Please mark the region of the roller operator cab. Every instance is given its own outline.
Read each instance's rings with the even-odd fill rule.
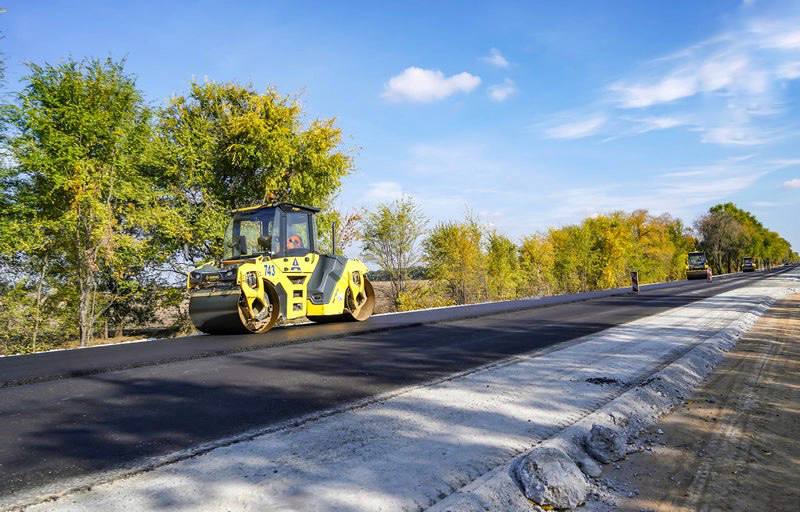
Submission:
[[[317,245],[316,215],[319,209],[287,203],[281,203],[235,210],[224,235],[224,258],[217,264],[205,264],[190,272],[188,278],[190,316],[196,328],[209,334],[264,333],[281,320],[293,320],[305,317],[316,322],[345,321],[364,321],[372,315],[375,302],[373,289],[366,276],[368,269],[361,261],[321,253]]]
[[[687,279],[706,279],[710,270],[705,254],[702,252],[688,252],[686,271]]]
[[[742,263],[742,271],[745,272],[754,272],[756,269],[756,265],[754,259],[751,257],[744,257]]]

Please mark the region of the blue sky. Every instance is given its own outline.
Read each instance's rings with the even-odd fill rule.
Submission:
[[[176,2],[5,1],[0,27],[5,37],[0,43],[7,65],[6,92],[18,89],[25,62],[56,63],[67,57],[123,57],[149,101],[156,106],[185,91],[191,79],[244,82],[298,96],[310,117],[336,117],[345,134],[345,147],[355,155],[356,172],[346,180],[338,201],[342,207],[390,200],[406,193],[415,197],[433,222],[462,217],[468,207],[486,223],[518,239],[528,233],[576,221],[598,212],[645,208],[656,214],[668,212],[688,222],[719,201],[735,201],[800,249],[800,5],[796,2],[735,1],[609,2]]]

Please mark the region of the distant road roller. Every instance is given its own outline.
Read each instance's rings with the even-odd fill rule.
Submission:
[[[205,264],[189,272],[187,285],[190,292],[189,312],[193,323],[198,330],[211,334],[265,333],[279,322],[306,317],[313,322],[364,321],[372,315],[375,304],[374,290],[366,276],[368,268],[359,260],[321,253],[318,247],[315,217],[319,209],[288,203],[279,203],[235,210],[224,234],[224,258],[217,264]]]
[[[702,252],[688,252],[686,271],[687,279],[706,279],[711,271],[707,261],[706,255]]]

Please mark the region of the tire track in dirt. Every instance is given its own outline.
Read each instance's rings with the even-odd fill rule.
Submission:
[[[800,425],[800,293],[777,302],[738,343],[695,396],[648,431],[642,439],[648,450],[634,455],[604,476],[619,490],[621,495],[615,509],[627,511],[754,510],[794,510],[800,501],[800,477],[795,462],[800,459],[800,445],[795,441]]]

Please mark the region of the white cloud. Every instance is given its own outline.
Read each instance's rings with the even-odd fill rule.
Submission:
[[[768,28],[764,31],[762,26],[762,30],[757,30],[760,31],[766,32],[766,36],[762,42],[762,47],[784,50],[800,49],[800,30],[794,29],[787,29],[789,30],[779,28],[771,30]]]
[[[585,217],[617,210],[629,211],[642,207],[657,215],[664,212],[674,215],[687,215],[717,202],[731,199],[733,195],[749,188],[768,171],[760,165],[727,160],[719,163],[666,173],[644,180],[590,187],[578,187],[555,191],[550,194],[551,203],[557,206],[545,215],[550,219],[559,222],[577,222]],[[657,189],[657,194],[651,193]]]
[[[658,76],[648,80],[634,81],[618,81],[609,88],[615,94],[620,105],[624,108],[643,108],[671,102],[704,93],[711,93],[726,89],[739,89],[755,94],[762,93],[767,88],[768,80],[763,70],[753,66],[747,56],[740,54],[728,55],[726,52],[699,59],[695,62],[689,62],[663,76]]]
[[[787,80],[792,80],[800,78],[800,61],[795,61],[793,62],[788,62],[779,66],[778,71],[778,77]]]
[[[464,72],[447,77],[440,70],[433,70],[416,67],[408,67],[400,74],[390,78],[384,89],[383,97],[391,101],[428,102],[440,100],[459,92],[468,93],[478,87],[481,82],[480,77]]]
[[[731,29],[643,64],[635,71],[611,83],[600,96],[588,105],[574,106],[563,113],[554,115],[553,120],[545,126],[544,136],[548,138],[573,139],[600,134],[605,142],[661,130],[678,128],[696,134],[702,143],[732,146],[757,146],[797,137],[800,132],[787,118],[794,108],[793,88],[788,87],[789,83],[800,79],[800,21],[796,12],[769,19],[746,17],[732,22]],[[594,112],[594,118],[575,119],[575,112]]]
[[[776,169],[784,168],[787,167],[800,166],[800,158],[787,158],[783,159],[778,159],[771,160],[767,163],[771,165]]]
[[[366,192],[365,197],[368,201],[379,202],[391,202],[404,196],[402,187],[399,183],[392,181],[379,181],[370,184]]]
[[[479,143],[459,142],[440,142],[413,145],[410,149],[408,162],[404,163],[403,168],[408,169],[415,173],[427,175],[448,174],[460,174],[466,176],[481,176],[486,180],[493,180],[495,183],[499,176],[508,174],[512,170],[508,162],[491,154],[487,154],[487,149],[492,150]],[[466,184],[460,182],[458,189],[463,190]]]
[[[638,71],[611,84],[601,101],[609,121],[603,131],[609,132],[609,139],[680,126],[700,135],[702,142],[727,145],[755,145],[768,143],[785,134],[786,126],[776,122],[778,117],[788,112],[791,102],[787,97],[786,82],[800,79],[800,19],[785,16],[773,21],[742,19],[735,28],[646,63]],[[652,112],[658,115],[648,118],[628,118],[621,112],[633,110]],[[658,119],[653,124],[647,119]],[[675,114],[679,107],[682,114]]]
[[[688,114],[659,115],[642,117],[634,116],[634,117],[622,115],[617,118],[610,117],[614,112],[610,112],[602,115],[607,119],[602,130],[605,135],[602,142],[608,142],[622,138],[640,135],[661,130],[666,130],[681,127],[689,127],[693,126],[692,116]]]
[[[713,56],[699,63],[698,76],[699,91],[712,92],[732,86],[743,79],[748,88],[757,92],[763,91],[763,84],[761,84],[759,79],[757,86],[753,86],[751,80],[748,80],[748,75],[755,71],[751,65],[748,56],[737,54],[728,56],[723,53],[722,55]]]
[[[785,188],[792,189],[800,189],[800,178],[796,178],[784,182],[783,185]]]
[[[697,77],[685,76],[669,76],[655,83],[649,84],[630,84],[619,82],[612,85],[611,90],[619,95],[621,105],[625,108],[637,108],[648,107],[660,103],[666,103],[695,94],[697,89]]]
[[[651,131],[668,129],[681,126],[688,124],[688,120],[672,116],[654,116],[652,117],[647,117],[636,119],[636,120],[640,125],[636,132],[639,133],[646,133]]]
[[[659,199],[662,211],[669,211],[674,206],[680,208],[690,206],[708,204],[729,197],[733,194],[746,189],[753,185],[764,173],[757,173],[753,172],[737,175],[722,177],[716,177],[708,176],[704,179],[686,180],[681,180],[677,182],[663,184],[659,194]]]
[[[517,88],[513,80],[506,78],[503,83],[490,86],[488,92],[490,99],[496,102],[502,102],[516,94]]]
[[[492,48],[490,51],[488,56],[480,58],[481,60],[495,67],[501,68],[505,68],[509,67],[510,63],[502,54],[498,49]]]
[[[607,122],[605,116],[596,116],[588,119],[561,124],[545,130],[546,137],[553,139],[575,139],[587,137],[597,133],[600,128]]]
[[[763,144],[767,139],[758,135],[751,130],[744,126],[730,125],[732,126],[721,126],[703,130],[701,141],[705,143],[710,143],[726,145],[736,145],[747,146]]]

